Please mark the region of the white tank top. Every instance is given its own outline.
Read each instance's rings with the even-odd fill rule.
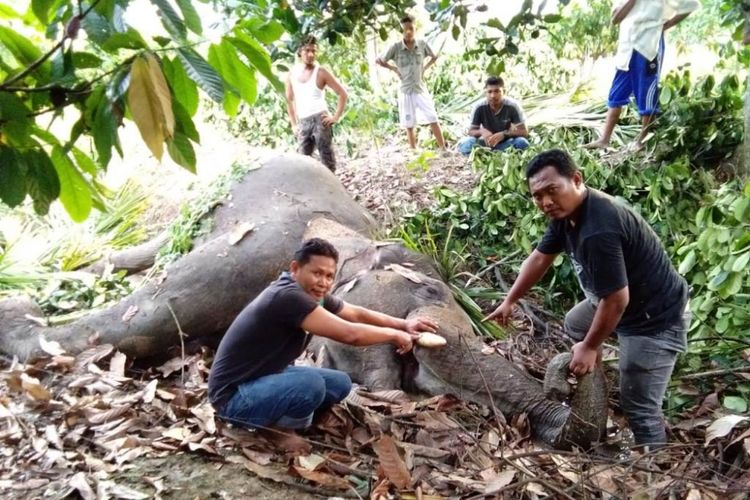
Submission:
[[[316,63],[309,79],[304,83],[299,80],[304,70],[304,64],[298,64],[293,68],[291,78],[290,78],[294,95],[295,106],[298,120],[327,111],[327,107],[324,97],[324,90],[317,87],[317,78],[319,67]]]

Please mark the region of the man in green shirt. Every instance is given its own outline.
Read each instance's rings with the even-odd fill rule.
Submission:
[[[401,23],[403,30],[403,40],[395,43],[381,56],[377,58],[376,63],[395,72],[401,80],[401,87],[399,95],[399,111],[400,123],[406,130],[410,148],[414,149],[416,145],[416,138],[414,128],[417,122],[429,124],[440,149],[446,151],[445,143],[431,95],[424,85],[423,76],[425,71],[436,62],[437,57],[425,41],[415,39],[414,17],[407,15],[402,18]],[[423,62],[429,57],[427,64]],[[388,62],[393,61],[395,65]]]

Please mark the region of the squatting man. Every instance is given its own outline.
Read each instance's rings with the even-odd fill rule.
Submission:
[[[337,268],[338,252],[329,242],[316,237],[305,242],[295,254],[289,269],[246,306],[233,322],[220,343],[209,375],[208,388],[209,398],[219,417],[226,422],[259,429],[280,446],[290,451],[303,452],[309,448],[305,440],[295,434],[295,430],[311,426],[314,415],[343,400],[353,385],[348,374],[336,370],[291,365],[307,346],[313,334],[351,345],[360,346],[388,343],[393,344],[401,355],[409,352],[421,332],[435,332],[438,326],[428,318],[402,319],[347,303],[330,294]]]

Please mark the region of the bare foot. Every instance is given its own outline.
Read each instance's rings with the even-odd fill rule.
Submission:
[[[586,149],[605,149],[609,147],[609,143],[608,141],[604,141],[601,139],[588,143],[583,146]]]
[[[309,442],[305,439],[297,434],[294,430],[285,428],[275,427],[270,427],[266,429],[259,430],[259,433],[274,446],[284,451],[298,455],[306,455],[310,453],[312,448]]]

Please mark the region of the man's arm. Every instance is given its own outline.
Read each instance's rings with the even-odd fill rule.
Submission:
[[[603,298],[599,302],[591,325],[584,340],[574,345],[572,349],[573,355],[569,368],[576,375],[583,375],[592,371],[595,367],[602,343],[612,334],[620,320],[629,302],[629,288],[626,286]]]
[[[287,77],[285,88],[286,92],[285,92],[287,104],[287,113],[293,129],[295,129],[297,125],[297,119],[294,104],[294,96],[293,89],[291,83],[290,77]]]
[[[435,322],[427,318],[412,318],[408,320],[391,316],[383,313],[347,303],[345,302],[342,308],[337,315],[346,320],[355,323],[361,323],[397,329],[406,331],[410,333],[429,332],[435,332],[439,326]]]
[[[688,13],[679,14],[666,21],[663,26],[663,32],[673,27],[679,23],[690,15],[689,11]]]
[[[503,325],[507,324],[516,303],[527,293],[530,288],[540,280],[555,260],[557,254],[546,254],[535,249],[525,260],[522,265],[519,274],[505,299],[498,308],[483,320],[493,319]]]
[[[522,122],[517,124],[511,124],[510,128],[506,131],[505,135],[509,137],[528,137],[528,131],[525,123]]]
[[[378,57],[376,60],[376,64],[377,64],[394,72],[400,77],[400,72],[396,65],[390,64],[382,58]]]
[[[424,74],[427,70],[429,68],[437,61],[437,55],[432,55],[428,61],[423,68],[422,74],[423,73]]]
[[[311,313],[306,316],[301,325],[303,329],[313,334],[351,345],[360,346],[389,343],[397,347],[397,351],[402,354],[412,349],[412,338],[410,334],[403,330],[360,323],[353,323],[333,314],[322,307],[318,306]]]
[[[326,116],[322,118],[323,125],[330,126],[338,122],[344,111],[348,99],[348,95],[346,90],[329,71],[322,68],[319,71],[323,73],[324,84],[331,88],[336,93],[338,97],[337,109],[333,116]]]
[[[620,24],[625,17],[629,14],[635,4],[637,0],[629,0],[623,4],[619,7],[615,9],[611,22],[615,25]]]

